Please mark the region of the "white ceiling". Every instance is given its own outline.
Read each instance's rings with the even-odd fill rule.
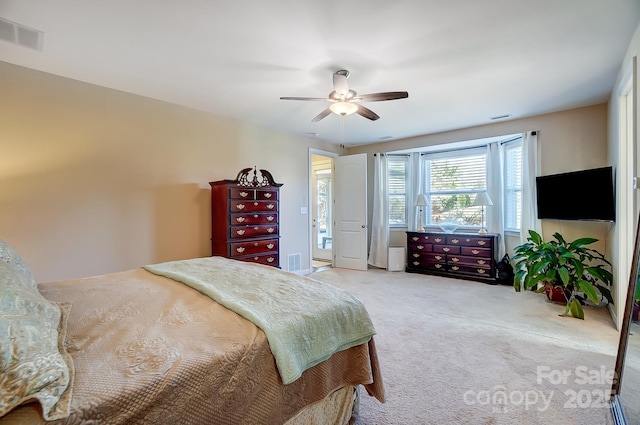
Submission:
[[[7,62],[127,92],[203,110],[273,128],[352,146],[420,135],[490,123],[492,117],[508,114],[510,119],[607,102],[627,48],[640,19],[640,0],[623,0],[223,0],[0,0],[0,18],[44,32],[44,49],[39,51],[0,40],[0,60]],[[372,122],[356,114],[342,118],[333,114],[316,124],[310,120],[329,105],[323,102],[284,101],[281,96],[326,97],[332,89],[332,73],[340,69],[350,70],[349,86],[360,94],[388,91],[408,91],[410,98],[364,104],[382,117]]]

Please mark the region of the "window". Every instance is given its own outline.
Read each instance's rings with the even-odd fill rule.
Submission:
[[[455,221],[458,225],[479,227],[481,223],[482,208],[472,206],[476,193],[487,190],[487,163],[486,147],[434,154],[424,154],[423,159],[423,181],[426,195],[430,204],[427,216],[427,224],[436,225],[445,221]]]
[[[389,209],[388,214],[390,226],[407,227],[408,223],[407,210],[407,194],[409,171],[409,156],[396,156],[388,155],[387,160],[388,203]]]
[[[522,194],[522,140],[521,138],[516,141],[505,143],[504,148],[504,210],[505,230],[516,231],[520,232],[521,224]]]

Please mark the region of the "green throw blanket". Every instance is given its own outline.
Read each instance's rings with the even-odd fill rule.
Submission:
[[[169,262],[145,266],[148,271],[183,283],[203,293],[222,305],[251,321],[265,332],[283,382],[287,384],[297,380],[305,370],[327,359],[334,353],[369,341],[376,332],[364,305],[356,298],[347,292],[328,284],[268,266],[231,260],[219,256]]]

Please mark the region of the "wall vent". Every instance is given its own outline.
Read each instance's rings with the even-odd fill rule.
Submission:
[[[44,32],[29,28],[11,21],[0,18],[0,40],[3,40],[39,51],[43,51]]]
[[[301,269],[301,255],[300,253],[297,253],[293,254],[289,254],[288,257],[288,271],[300,271]]]

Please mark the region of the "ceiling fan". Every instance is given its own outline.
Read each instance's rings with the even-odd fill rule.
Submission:
[[[368,119],[374,121],[380,118],[376,113],[359,103],[361,102],[369,102],[402,99],[408,97],[408,92],[404,91],[374,93],[361,95],[357,95],[355,91],[350,89],[347,82],[350,72],[346,70],[338,70],[333,75],[333,82],[334,90],[325,98],[297,97],[280,97],[280,99],[285,100],[320,101],[332,102],[330,106],[313,118],[312,122],[316,122],[321,120],[329,115],[333,112],[339,115],[344,116],[356,113]]]

